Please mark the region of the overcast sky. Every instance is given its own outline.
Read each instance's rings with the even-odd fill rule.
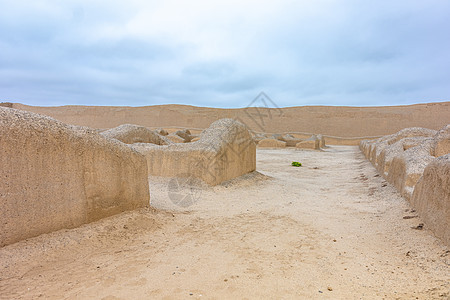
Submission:
[[[245,107],[263,90],[279,106],[322,105],[394,105],[446,101],[450,101],[450,0],[384,0],[372,1],[350,0],[303,0],[253,1],[239,0],[142,1],[136,0],[118,1],[88,0],[84,1],[0,0],[0,101],[19,102],[32,105],[125,105],[136,106],[173,103],[215,107]]]

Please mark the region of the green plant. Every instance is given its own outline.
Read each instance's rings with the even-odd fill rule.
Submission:
[[[292,162],[292,164],[291,165],[296,167],[300,167],[303,165],[299,162],[294,162],[296,161]]]

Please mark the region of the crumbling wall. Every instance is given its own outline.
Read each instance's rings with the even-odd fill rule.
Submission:
[[[450,124],[438,131],[421,128],[406,128],[397,133],[374,140],[365,140],[360,142],[360,149],[378,170],[385,179],[396,187],[399,192],[405,197],[418,212],[432,231],[450,245],[449,209],[450,205],[450,164],[449,160],[450,144]]]
[[[270,138],[267,138],[260,140],[257,145],[262,148],[284,148],[286,147],[286,143],[287,142],[276,139]]]
[[[411,199],[411,203],[426,224],[432,229],[436,236],[440,237],[447,245],[450,245],[450,154],[446,154],[446,155],[438,157],[425,168],[423,175],[415,187],[413,195]]]
[[[256,170],[256,146],[247,127],[241,123],[231,119],[221,119],[211,124],[211,126],[200,134],[199,140],[191,143],[184,143],[161,146],[157,146],[149,144],[135,144],[132,147],[147,157],[148,171],[149,175],[169,177],[193,177],[198,178],[211,185],[216,185],[222,182]]]
[[[149,205],[148,179],[146,161],[144,157],[121,142],[105,138],[91,129],[68,125],[45,116],[19,110],[0,107],[0,247],[24,239],[64,228],[71,228],[124,211]]]
[[[124,124],[102,132],[100,134],[108,138],[113,138],[127,144],[140,143],[151,143],[159,145],[164,145],[172,143],[164,136],[159,134],[155,131],[153,131],[145,127],[131,124]]]

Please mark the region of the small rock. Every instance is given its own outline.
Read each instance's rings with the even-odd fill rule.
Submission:
[[[333,289],[331,287],[327,287],[328,291],[332,291]]]
[[[423,222],[422,224],[421,222],[420,224],[414,227],[410,227],[413,229],[418,230],[422,230],[424,226]]]
[[[414,216],[404,216],[403,219],[409,219],[415,218],[419,217],[416,215],[412,215]]]

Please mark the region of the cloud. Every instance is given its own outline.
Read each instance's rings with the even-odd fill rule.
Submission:
[[[449,100],[450,56],[450,42],[445,28],[450,28],[450,3],[444,0],[418,1],[390,1],[364,2],[353,0],[283,1],[208,1],[204,0],[182,1],[149,1],[131,0],[124,4],[117,2],[94,0],[82,4],[78,1],[59,2],[46,0],[28,2],[0,0],[0,25],[3,29],[0,34],[0,100],[39,105],[83,104],[88,105],[145,105],[175,103],[223,107],[243,107],[263,90],[280,106],[307,105],[388,105]]]

